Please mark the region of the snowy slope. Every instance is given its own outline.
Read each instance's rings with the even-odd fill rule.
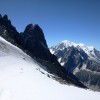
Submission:
[[[7,42],[3,39],[0,36],[0,100],[68,100],[85,100],[99,100],[100,98],[100,93],[82,89],[76,87],[64,85],[62,85],[55,81],[49,78],[45,75],[40,73],[37,69],[39,69],[40,68],[38,64],[27,55],[21,51],[21,50]],[[43,71],[42,68],[41,70]],[[45,70],[44,72],[46,73]]]

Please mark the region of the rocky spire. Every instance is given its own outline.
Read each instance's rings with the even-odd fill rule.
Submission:
[[[11,21],[9,20],[7,15],[4,15],[3,18],[1,14],[0,16],[0,24],[2,24],[8,26],[12,26],[11,23]]]
[[[28,35],[30,34],[34,40],[38,39],[36,40],[43,44],[46,45],[44,46],[48,48],[45,38],[44,34],[42,30],[39,26],[38,24],[32,25],[34,24],[30,24],[26,26],[24,33]]]
[[[33,28],[34,30],[33,26],[34,28],[33,24],[28,24],[25,29],[24,32],[28,32],[32,31]]]
[[[2,16],[0,13],[0,18],[1,20]]]
[[[8,20],[8,16],[6,15],[4,15],[3,18],[3,20],[7,21]]]

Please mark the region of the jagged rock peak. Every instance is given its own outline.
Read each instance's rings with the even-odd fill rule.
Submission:
[[[26,35],[30,37],[30,34],[35,40],[38,39],[37,41],[39,41],[45,45],[47,47],[48,47],[46,42],[44,34],[42,30],[39,26],[38,24],[33,24],[35,25],[31,24],[30,24],[28,25],[27,25],[24,32],[22,33],[24,34],[28,34]]]
[[[1,20],[2,16],[0,13],[0,18]]]
[[[38,24],[35,24],[34,27],[35,30],[41,30],[42,32],[42,30]]]
[[[27,25],[24,32],[25,32],[29,31],[33,29],[33,24],[28,24],[30,25]]]
[[[8,20],[8,16],[6,15],[4,15],[3,18],[3,20]]]
[[[32,31],[37,30],[42,32],[42,30],[39,26],[38,24],[34,24],[33,26],[32,22],[30,25],[29,23],[26,27],[24,32],[28,32]]]
[[[0,19],[2,19],[4,21],[8,21],[8,16],[5,14],[3,17],[0,13]]]
[[[0,13],[0,23],[5,25],[9,25],[7,26],[11,25],[11,21],[9,20],[7,15],[2,16]]]

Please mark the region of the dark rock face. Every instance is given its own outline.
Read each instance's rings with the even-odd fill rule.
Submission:
[[[27,25],[24,32],[20,34],[21,36],[22,41],[21,42],[26,51],[30,52],[31,56],[34,57],[39,58],[44,60],[49,61],[55,64],[60,65],[57,60],[56,56],[52,55],[49,50],[45,39],[44,34],[42,30],[38,25],[34,25],[34,27],[32,24],[28,24],[30,25]]]
[[[57,60],[56,56],[52,55],[49,50],[45,39],[44,34],[42,30],[38,25],[34,25],[34,26],[31,24],[27,25],[24,32],[22,33],[18,33],[15,27],[12,26],[14,25],[12,25],[10,20],[8,20],[8,16],[6,15],[2,17],[0,14],[0,36],[1,36],[6,39],[6,40],[19,47],[25,51],[29,54],[30,54],[31,57],[34,57],[49,61],[58,65],[60,65]]]
[[[8,41],[17,46],[20,46],[20,41],[19,43],[20,37],[20,36],[15,27],[13,27],[10,20],[8,20],[8,16],[6,15],[2,17],[1,15],[0,20],[0,36],[1,36],[7,40]]]
[[[30,24],[28,24],[30,25],[26,26],[26,28],[24,32],[20,34],[22,35],[21,36],[23,40],[23,45],[25,49],[31,52],[32,56],[33,56],[43,59],[48,60],[46,58],[50,59],[50,54],[49,50],[47,46],[47,44],[44,37],[42,29],[37,25],[32,26],[34,25]]]

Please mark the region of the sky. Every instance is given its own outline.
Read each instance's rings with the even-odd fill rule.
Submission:
[[[100,0],[0,0],[0,12],[2,15],[7,14],[12,23],[16,28],[19,32],[23,32],[26,26],[31,23],[36,24],[38,24],[43,30],[48,46],[50,47],[53,45],[55,45],[64,40],[68,40],[72,42],[78,43],[82,43],[88,46],[93,46],[99,50],[100,50],[100,8]]]

